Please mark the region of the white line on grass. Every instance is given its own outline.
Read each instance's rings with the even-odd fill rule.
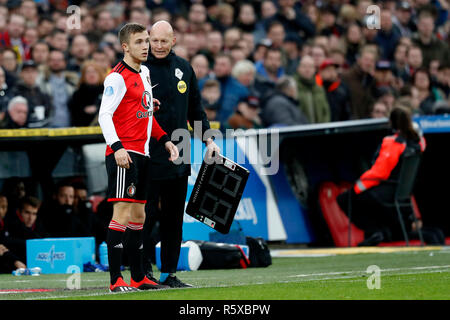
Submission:
[[[287,276],[287,278],[302,278],[301,282],[319,281],[328,280],[337,280],[353,278],[362,274],[366,274],[366,271],[356,271],[351,271],[308,274],[295,275]],[[398,268],[381,269],[382,272],[401,271],[427,271],[419,273],[429,273],[442,272],[438,269],[443,269],[450,268],[450,265],[444,265],[442,266],[424,266],[420,267]],[[255,285],[268,284],[259,282],[257,283],[251,283],[225,284],[216,285],[196,286],[193,288],[187,288],[160,290],[154,290],[156,291],[189,290],[205,288],[220,288],[235,287],[251,285]],[[76,297],[73,295],[60,295],[56,296],[36,297],[26,299],[26,300],[49,299],[62,299]],[[120,293],[99,292],[95,293],[79,295],[75,296],[79,298],[88,297],[103,296],[113,294],[127,294],[125,293]],[[300,282],[294,280],[281,280],[270,283],[287,283]],[[410,272],[401,272],[392,275],[400,275],[415,274]],[[315,277],[322,277],[320,278],[313,278]],[[306,277],[312,277],[309,279]]]

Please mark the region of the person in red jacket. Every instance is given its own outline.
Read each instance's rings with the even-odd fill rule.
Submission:
[[[390,241],[396,237],[396,233],[400,228],[396,211],[382,206],[380,202],[394,203],[395,185],[386,182],[396,180],[399,176],[402,157],[406,150],[418,153],[424,152],[426,145],[425,139],[414,129],[410,113],[406,108],[395,107],[390,114],[390,124],[395,134],[385,137],[375,155],[375,160],[371,168],[363,173],[351,189],[339,195],[337,201],[342,210],[347,214],[351,203],[351,218],[353,223],[365,232],[365,240],[358,245],[375,245],[383,241]],[[413,208],[406,208],[402,210],[405,221],[405,225],[408,232],[413,231],[418,227],[413,222]]]

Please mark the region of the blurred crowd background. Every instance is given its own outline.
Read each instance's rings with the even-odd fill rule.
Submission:
[[[96,126],[105,75],[123,57],[116,32],[127,22],[138,22],[150,28],[156,21],[167,20],[174,26],[176,38],[175,53],[190,62],[198,79],[205,110],[210,121],[219,121],[222,128],[257,128],[370,118],[387,117],[394,105],[406,106],[416,114],[426,115],[447,113],[449,106],[450,67],[448,0],[372,1],[303,0],[255,1],[225,0],[134,0],[130,1],[0,0],[0,128]]]

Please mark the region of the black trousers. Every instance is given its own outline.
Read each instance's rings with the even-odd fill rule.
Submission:
[[[148,273],[152,271],[151,261],[154,255],[155,235],[155,225],[159,225],[159,235],[161,242],[161,273],[175,273],[177,267],[181,245],[183,218],[187,192],[188,176],[178,178],[165,180],[155,180],[151,181],[148,192],[148,200],[146,206],[146,218],[144,226],[144,237],[143,241],[144,249],[144,272]]]
[[[347,216],[351,213],[351,222],[364,231],[366,238],[371,236],[373,233],[381,231],[384,235],[386,241],[399,240],[403,238],[397,212],[394,207],[386,207],[381,204],[380,201],[393,203],[393,188],[384,186],[378,186],[356,195],[352,190],[348,190],[337,197],[337,203]],[[406,228],[409,233],[411,227],[411,222],[408,218],[413,212],[411,207],[402,207],[401,211]]]

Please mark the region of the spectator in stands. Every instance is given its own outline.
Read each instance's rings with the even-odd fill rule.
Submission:
[[[51,237],[75,237],[92,236],[92,232],[89,228],[91,224],[90,224],[89,220],[84,220],[75,213],[74,200],[75,193],[74,188],[70,183],[63,182],[58,185],[52,201],[44,202],[40,209],[39,214],[43,219],[45,229]]]
[[[28,103],[25,98],[20,96],[16,96],[10,100],[8,104],[6,116],[0,125],[1,128],[11,129],[26,128],[28,123],[28,116],[29,112]]]
[[[263,61],[259,61],[255,63],[256,73],[265,78],[275,84],[279,78],[284,75],[284,69],[282,66],[282,50],[278,47],[269,47],[265,53]]]
[[[331,119],[331,113],[324,88],[316,84],[315,79],[315,70],[314,61],[311,56],[303,56],[301,60],[295,76],[294,76],[297,83],[298,91],[299,107],[306,116],[310,123],[318,123],[329,122]]]
[[[25,60],[25,44],[23,39],[23,35],[25,31],[25,26],[26,20],[21,14],[13,13],[9,16],[9,20],[7,25],[7,29],[3,37],[4,41],[4,46],[12,48],[16,52],[17,56],[17,61],[20,62]]]
[[[50,45],[50,49],[51,51],[56,50],[58,50],[62,52],[66,52],[69,46],[69,43],[68,36],[64,30],[55,28],[57,29],[52,30],[50,36],[49,34],[48,44]]]
[[[217,80],[213,79],[208,79],[210,80],[206,80],[201,91],[202,100],[202,104],[208,119],[208,121],[215,121],[217,117],[217,112],[220,107],[219,104],[219,99],[221,95],[220,84]]]
[[[387,106],[384,102],[380,101],[376,101],[373,107],[371,114],[371,118],[387,118],[389,114],[388,108]]]
[[[401,34],[397,27],[392,21],[392,12],[388,9],[382,9],[380,15],[380,26],[381,28],[378,32],[375,38],[375,43],[379,46],[381,53],[381,59],[392,60],[393,58],[395,48],[401,36]]]
[[[422,114],[428,115],[433,114],[433,108],[436,102],[444,100],[444,95],[441,90],[433,86],[428,70],[425,68],[420,68],[414,73],[412,82],[413,86],[418,92],[418,98],[420,102],[419,107]]]
[[[343,83],[339,77],[338,72],[339,65],[337,65],[332,59],[325,59],[319,67],[319,71],[316,77],[317,84],[323,86],[326,92],[327,100],[330,107],[331,117],[331,121],[342,121],[349,120],[351,115],[351,104],[350,93],[348,87]]]
[[[46,42],[42,41],[38,41],[38,42],[34,44],[31,48],[31,60],[33,60],[38,66],[39,71],[43,71],[42,69],[47,65],[48,61],[49,53],[50,51],[49,46]]]
[[[429,12],[424,10],[419,15],[417,25],[418,33],[413,36],[413,40],[414,44],[418,46],[422,50],[423,58],[423,66],[428,67],[431,61],[435,60],[439,60],[441,64],[450,61],[450,51],[448,45],[443,41],[437,38],[435,34],[435,19],[433,15]]]
[[[450,98],[450,62],[447,63],[439,66],[436,79],[436,84],[438,88],[442,91],[447,99]]]
[[[272,20],[280,21],[283,25],[286,34],[291,33],[297,33],[302,35],[302,40],[308,38],[313,37],[316,32],[316,28],[308,16],[301,12],[301,9],[297,6],[295,1],[289,0],[281,0],[277,3],[279,4],[279,9],[271,19]],[[283,36],[282,40],[285,38]]]
[[[27,196],[22,199],[14,217],[10,218],[7,226],[9,235],[8,238],[8,247],[13,250],[16,255],[23,261],[26,261],[26,240],[46,237],[46,233],[41,222],[38,218],[38,211],[41,203],[39,199]]]
[[[407,62],[407,56],[408,48],[409,47],[404,44],[400,43],[398,43],[395,50],[394,55],[394,60],[392,66],[392,71],[394,75],[402,81],[402,84],[409,81],[409,72]]]
[[[343,81],[348,85],[351,96],[352,118],[358,119],[369,118],[371,112],[370,108],[373,104],[375,99],[375,93],[376,85],[374,77],[373,77],[375,69],[375,62],[377,58],[377,55],[371,47],[363,47],[357,60],[356,64],[352,66],[349,70],[345,72],[342,76]]]
[[[411,37],[414,31],[416,31],[416,27],[412,20],[412,8],[408,1],[399,1],[397,4],[394,16],[393,17],[393,23],[396,25],[400,32],[401,36],[406,37]]]
[[[204,26],[207,20],[207,15],[205,6],[201,3],[196,2],[192,4],[189,9],[188,15],[188,19],[189,23],[188,32],[192,32],[203,31]]]
[[[412,80],[411,79],[416,70],[422,67],[423,65],[423,58],[422,51],[419,46],[412,45],[414,46],[409,47],[407,54],[407,63],[409,75],[408,82]]]
[[[254,33],[257,20],[257,18],[253,5],[250,3],[242,3],[240,6],[238,14],[236,20],[236,26],[242,30],[242,31],[247,32]]]
[[[268,25],[266,33],[266,37],[270,40],[272,45],[271,46],[275,48],[280,49],[282,48],[283,42],[286,36],[285,28],[283,24],[277,20],[274,20]]]
[[[324,47],[321,45],[316,44],[312,46],[311,51],[311,56],[313,59],[316,72],[318,72],[320,67],[327,57],[327,53],[325,47]]]
[[[224,52],[228,52],[232,48],[237,45],[240,40],[242,37],[242,31],[235,27],[233,27],[228,29],[224,32],[223,41],[223,50]]]
[[[7,197],[8,201],[8,210],[6,218],[15,215],[16,211],[19,207],[20,201],[28,194],[25,187],[25,183],[23,179],[19,177],[13,176],[14,177],[7,178],[4,182],[1,193]]]
[[[0,66],[0,121],[2,121],[5,117],[7,110],[7,108],[9,101],[12,97],[11,91],[8,86],[6,82],[6,77],[4,69]]]
[[[199,52],[202,53],[208,58],[210,68],[213,68],[215,58],[218,54],[222,52],[224,43],[223,36],[221,32],[217,30],[212,30],[214,31],[209,32],[207,36],[207,40],[206,47]]]
[[[75,126],[90,126],[96,124],[100,104],[103,91],[103,83],[105,76],[105,74],[101,67],[93,60],[88,60],[83,65],[81,71],[81,77],[77,88],[73,94],[68,104],[69,109],[71,113],[72,125]]]
[[[262,128],[262,124],[259,115],[260,111],[259,102],[259,98],[252,96],[248,96],[250,97],[245,97],[240,100],[236,109],[234,113],[229,117],[228,121],[224,124],[224,128],[241,129],[247,130],[248,129],[255,129]]]
[[[283,49],[286,53],[285,72],[288,75],[294,75],[298,66],[300,59],[301,46],[301,42],[300,38],[296,35],[290,34],[285,37],[283,44]]]
[[[364,40],[361,28],[357,23],[350,25],[341,41],[341,46],[345,48],[346,56],[346,61],[349,65],[353,65],[356,62],[357,56],[363,46]]]
[[[10,76],[14,78],[17,76],[18,66],[19,68],[18,59],[18,55],[16,51],[11,48],[5,48],[3,51],[2,58],[2,62],[1,64],[3,68],[4,69],[12,75]]]
[[[290,76],[282,76],[277,82],[275,88],[275,92],[268,98],[266,103],[262,107],[261,117],[264,125],[267,127],[276,126],[286,126],[304,124],[310,123],[307,118],[299,108],[297,84],[294,78]]]
[[[38,85],[43,92],[51,97],[51,101],[53,105],[54,111],[51,123],[50,124],[51,127],[71,127],[71,119],[70,112],[68,108],[68,103],[73,93],[78,82],[78,76],[74,73],[66,70],[66,63],[63,52],[58,50],[54,50],[50,52],[49,59],[48,68],[43,76],[38,81]]]
[[[241,84],[231,75],[232,65],[231,57],[227,54],[219,54],[216,58],[214,66],[214,77],[219,81],[221,88],[221,96],[219,101],[220,108],[218,112],[217,120],[223,123],[229,118],[236,108],[239,100],[249,95],[248,89]],[[206,79],[203,79],[203,81],[199,81],[199,88],[201,89]]]
[[[191,58],[191,65],[193,69],[198,80],[200,80],[206,77],[210,74],[209,62],[207,58],[204,54],[198,54]]]
[[[67,66],[67,70],[75,72],[79,75],[81,75],[81,69],[82,65],[87,59],[91,54],[90,49],[90,44],[87,37],[82,34],[75,36],[72,40],[70,48],[70,52],[71,58]]]
[[[39,127],[47,127],[50,123],[53,112],[53,107],[50,100],[50,97],[46,94],[42,92],[37,83],[38,75],[38,66],[31,60],[30,60],[23,63],[21,72],[20,73],[20,79],[13,91],[14,95],[26,98],[29,111],[27,126],[36,128]]]

